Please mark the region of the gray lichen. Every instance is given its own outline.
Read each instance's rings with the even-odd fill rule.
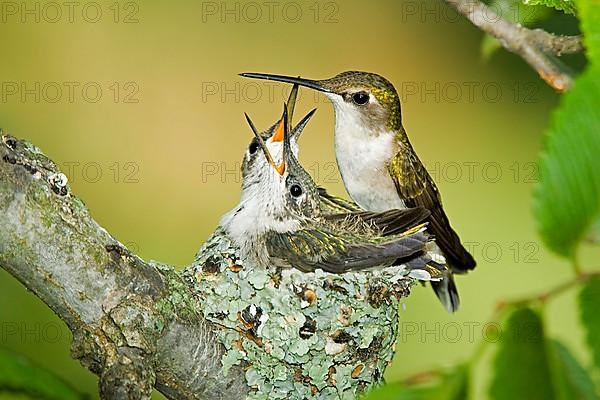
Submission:
[[[203,305],[205,318],[221,328],[216,333],[226,350],[221,360],[225,372],[235,364],[244,368],[247,384],[251,389],[248,399],[306,399],[354,399],[382,381],[383,372],[393,357],[398,328],[398,298],[408,295],[414,280],[400,275],[393,269],[378,271],[335,275],[318,270],[312,274],[293,270],[262,269],[240,260],[236,248],[219,228],[200,249],[193,265],[184,272],[186,279],[194,287]]]

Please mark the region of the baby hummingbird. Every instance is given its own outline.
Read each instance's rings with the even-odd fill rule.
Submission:
[[[257,180],[260,179],[260,175],[264,170],[267,160],[264,155],[260,153],[259,137],[254,137],[250,143],[242,161],[242,187],[250,185]],[[281,162],[283,146],[284,128],[283,115],[279,120],[264,131],[260,133],[260,137],[264,142],[269,151],[274,161]],[[359,211],[363,211],[359,206],[352,202],[329,194],[323,187],[318,187],[320,205],[323,212],[327,214],[332,213]],[[295,157],[298,156],[299,148],[297,142],[305,126],[315,113],[316,109],[313,109],[300,121],[292,131],[290,135],[290,147]],[[288,100],[286,104],[288,119],[291,123],[299,88],[297,84],[294,84],[290,92]],[[249,119],[248,119],[252,129],[257,130]]]
[[[433,261],[427,251],[430,240],[425,232],[424,220],[430,215],[424,207],[405,210],[393,210],[380,213],[366,212],[352,212],[337,214],[324,214],[321,209],[318,188],[310,176],[301,166],[293,153],[290,139],[299,133],[307,122],[300,123],[294,130],[290,130],[286,105],[283,115],[284,136],[281,163],[277,163],[262,137],[248,118],[258,144],[266,161],[261,171],[253,171],[254,179],[243,186],[242,200],[238,206],[223,218],[221,225],[240,250],[242,258],[249,258],[263,266],[294,267],[303,271],[313,271],[319,268],[327,272],[335,273],[393,266],[404,264],[407,272],[421,278],[441,280],[444,276],[444,266]],[[307,121],[311,113],[302,121]]]
[[[461,274],[475,268],[476,262],[462,244],[458,235],[452,228],[442,205],[440,194],[433,180],[413,149],[402,123],[400,101],[396,90],[388,80],[377,74],[357,71],[347,71],[325,80],[312,80],[288,76],[253,73],[240,74],[245,77],[287,82],[311,88],[324,93],[332,102],[335,112],[335,149],[338,166],[348,193],[359,206],[369,211],[382,211],[396,208],[423,207],[431,212],[427,229],[435,238],[440,253],[445,257],[452,272]],[[451,276],[439,282],[431,282],[434,290],[441,301],[451,313],[459,308],[458,291]]]

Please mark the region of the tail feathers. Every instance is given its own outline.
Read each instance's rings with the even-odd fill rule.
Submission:
[[[441,280],[436,282],[432,280],[431,284],[434,291],[441,303],[442,303],[449,313],[453,313],[457,311],[460,305],[460,301],[458,291],[453,277],[451,273],[449,273]]]

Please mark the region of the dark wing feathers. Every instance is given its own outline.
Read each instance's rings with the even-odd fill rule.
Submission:
[[[324,188],[318,186],[318,191],[321,203],[325,209],[325,218],[333,222],[345,220],[350,224],[353,219],[359,220],[367,224],[371,225],[385,236],[397,235],[425,221],[430,215],[430,211],[423,207],[416,207],[408,209],[395,209],[382,212],[372,212],[362,210],[359,206],[352,202],[329,194]]]
[[[464,273],[474,268],[476,263],[473,257],[462,245],[459,237],[450,225],[449,221],[442,207],[440,195],[435,184],[423,165],[416,157],[412,151],[407,152],[400,150],[389,164],[390,173],[399,193],[407,207],[424,207],[432,213],[429,219],[428,231],[434,236],[436,243],[444,253],[453,272]]]
[[[430,216],[430,212],[426,208],[420,207],[405,209],[395,209],[382,212],[370,212],[366,211],[351,213],[343,213],[327,215],[324,218],[331,221],[345,221],[352,226],[354,220],[356,224],[366,224],[384,236],[389,236],[401,234],[414,227],[422,223]]]
[[[424,232],[416,232],[405,237],[395,238],[390,237],[389,240],[376,242],[362,241],[356,236],[319,229],[305,229],[299,231],[287,233],[280,233],[272,232],[267,235],[266,242],[267,250],[270,256],[277,259],[287,260],[292,266],[304,271],[313,271],[318,268],[331,273],[340,273],[392,265],[396,259],[424,256],[427,236]]]

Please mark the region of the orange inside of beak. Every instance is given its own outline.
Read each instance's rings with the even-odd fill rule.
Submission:
[[[285,169],[285,164],[283,161],[279,166],[275,166],[276,171],[282,176],[284,175]]]
[[[284,139],[284,128],[285,130],[283,118],[277,126],[275,130],[275,132],[272,138],[273,143],[274,142],[282,142]]]

